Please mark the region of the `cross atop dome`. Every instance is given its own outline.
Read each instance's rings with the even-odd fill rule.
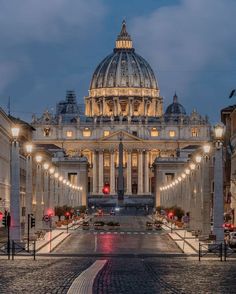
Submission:
[[[178,103],[178,97],[176,93],[176,91],[173,97],[173,103]]]
[[[116,43],[116,49],[131,49],[132,47],[132,42],[131,37],[128,33],[126,29],[126,24],[125,20],[123,20],[122,25],[121,31],[117,38]]]

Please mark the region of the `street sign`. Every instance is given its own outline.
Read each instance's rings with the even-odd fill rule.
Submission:
[[[183,216],[183,222],[185,223],[189,223],[189,218],[186,214],[186,216]]]
[[[44,214],[43,219],[45,222],[49,222],[50,220],[50,219],[49,215],[45,215]]]

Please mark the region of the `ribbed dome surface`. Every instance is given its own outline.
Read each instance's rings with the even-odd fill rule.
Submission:
[[[114,49],[114,53],[107,56],[97,67],[93,75],[90,87],[90,89],[118,87],[131,87],[144,88],[157,89],[157,83],[153,71],[147,61],[139,55],[135,53],[133,47],[132,49],[126,48],[120,49]]]
[[[126,24],[123,20],[121,31],[117,38],[116,42],[116,46],[112,53],[102,60],[102,61],[97,67],[93,75],[90,86],[90,90],[105,88],[139,88],[152,89],[156,90],[158,88],[154,73],[147,61],[139,55],[135,53],[135,51],[132,46],[132,42],[131,38],[126,29]]]
[[[178,96],[175,94],[173,98],[173,103],[168,106],[165,113],[167,115],[186,115],[186,111],[184,107],[178,102]]]

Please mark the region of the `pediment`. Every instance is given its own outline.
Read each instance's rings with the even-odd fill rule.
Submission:
[[[113,141],[120,141],[121,136],[122,137],[122,141],[137,141],[139,142],[143,140],[140,138],[127,132],[122,130],[123,131],[117,131],[107,136],[101,138],[100,141],[106,142]]]

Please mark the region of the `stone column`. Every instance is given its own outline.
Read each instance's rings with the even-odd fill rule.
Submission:
[[[62,206],[63,200],[63,184],[61,178],[59,178],[59,189],[58,198],[59,196],[58,201],[58,206]]]
[[[98,192],[99,194],[103,194],[102,190],[104,186],[104,176],[103,171],[104,167],[103,160],[103,151],[99,151],[99,157],[98,172],[98,177],[99,181],[98,184]]]
[[[120,101],[118,97],[117,99],[117,113],[118,111],[117,115],[120,115],[121,111]]]
[[[42,196],[43,192],[42,187],[42,167],[40,163],[38,163],[36,167],[36,204],[35,221],[35,229],[41,229],[42,227],[42,219],[43,215],[42,206]]]
[[[223,149],[221,145],[220,146],[215,148],[215,153],[214,174],[214,193],[213,214],[213,232],[216,236],[216,242],[222,242],[224,239],[224,230],[222,226],[224,222],[224,208],[223,187],[223,153],[222,155]]]
[[[26,205],[25,222],[25,234],[27,234],[28,224],[28,214],[31,214],[32,212],[32,191],[33,187],[32,182],[32,156],[30,155],[28,155],[26,159]]]
[[[115,194],[115,167],[114,156],[114,152],[112,149],[110,156],[110,194],[113,195]]]
[[[143,194],[143,152],[141,151],[139,151],[138,156],[138,194]]]
[[[209,235],[211,231],[211,214],[210,216],[211,210],[211,192],[210,173],[210,160],[208,156],[206,156],[206,158],[202,159],[206,162],[204,162],[203,175],[202,177],[203,181],[203,202],[202,229],[202,234],[205,235]]]
[[[98,193],[97,184],[97,154],[96,150],[94,150],[93,155],[93,194],[97,194]]]
[[[47,214],[47,210],[49,207],[49,186],[48,188],[49,184],[49,174],[48,170],[45,170],[44,173],[44,214]]]
[[[155,203],[156,207],[162,205],[166,206],[166,194],[164,190],[162,192],[162,198],[161,200],[161,195],[160,186],[161,188],[164,184],[163,179],[163,174],[160,169],[156,160],[155,159],[154,166],[155,184]]]
[[[88,191],[88,161],[86,157],[81,157],[79,160],[79,173],[78,184],[81,188],[79,192],[80,192],[79,197],[81,200],[81,205],[88,207],[88,201],[87,197]]]
[[[59,177],[55,178],[55,183],[54,181],[55,187],[55,191],[54,198],[55,206],[58,206],[59,200],[59,185],[58,187],[59,183],[58,178]]]
[[[54,195],[55,193],[54,188],[55,190],[54,183],[54,176],[51,174],[49,178],[50,185],[49,198],[49,207],[52,211],[54,208]]]
[[[132,186],[131,182],[132,172],[132,161],[131,152],[132,151],[128,150],[127,157],[127,186],[126,193],[127,195],[131,195],[132,193]]]
[[[144,192],[145,194],[149,194],[150,193],[149,188],[149,155],[148,151],[145,151],[144,156]]]
[[[105,98],[106,97],[103,97],[102,102],[102,115],[104,116],[106,112],[105,105],[106,107]]]
[[[12,142],[11,151],[11,185],[10,206],[11,220],[10,235],[10,239],[13,240],[21,240],[21,234],[20,213],[20,165],[19,148],[19,144],[16,140]]]
[[[233,216],[234,226],[236,226],[236,186],[235,179],[231,184],[231,196],[232,194],[231,201],[231,206],[230,206],[233,211]],[[232,170],[231,173],[231,177],[233,178],[232,174]]]
[[[114,100],[113,104],[114,102],[113,115],[116,116],[118,115],[118,110],[117,103],[118,105],[117,98],[114,98],[113,102]]]

